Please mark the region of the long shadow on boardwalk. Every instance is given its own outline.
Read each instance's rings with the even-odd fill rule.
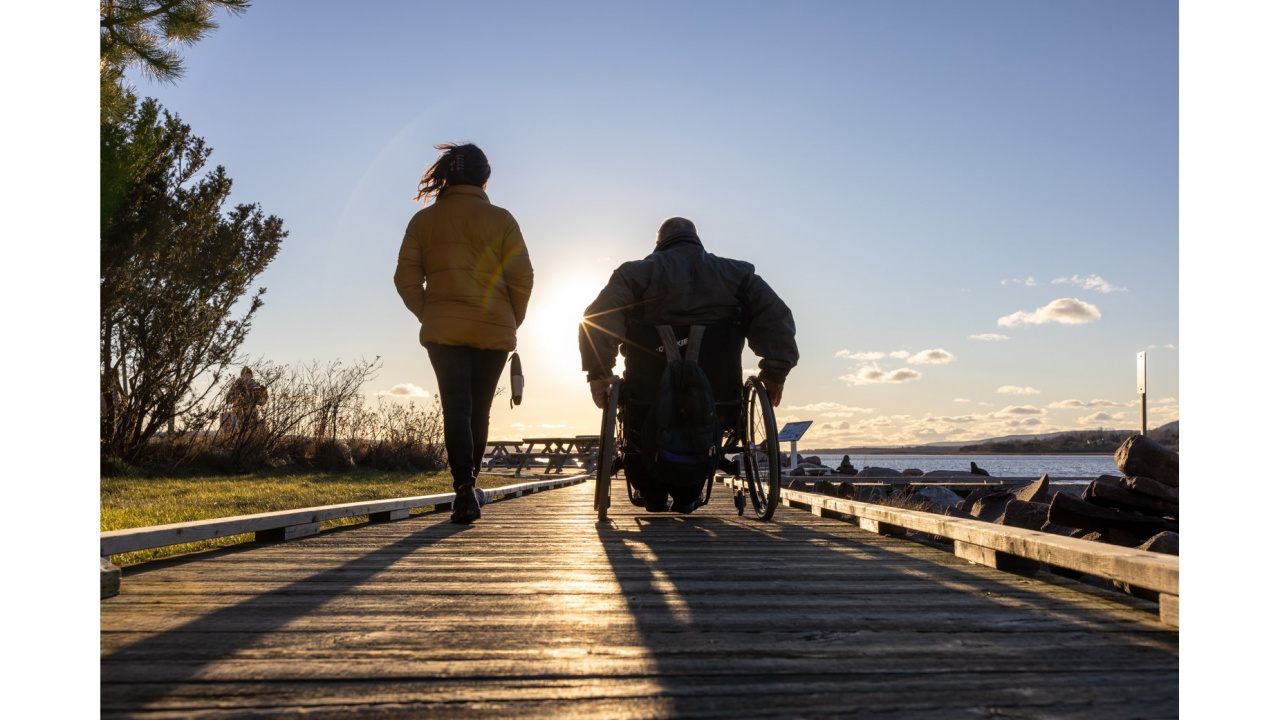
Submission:
[[[311,614],[336,597],[364,583],[410,554],[428,545],[469,529],[466,525],[433,524],[398,541],[385,545],[342,564],[201,616],[189,622],[116,649],[102,657],[102,663],[141,664],[166,660],[164,681],[158,682],[144,679],[134,683],[122,683],[119,679],[102,686],[101,708],[104,713],[113,710],[136,710],[164,697],[173,689],[196,678],[201,670],[252,645],[256,638]],[[172,662],[175,637],[201,637],[206,633],[214,633],[223,640],[216,646],[201,646],[199,662]],[[142,573],[208,558],[257,550],[261,545],[244,545],[147,564]],[[252,623],[251,632],[228,633],[226,628],[237,626],[237,619]],[[356,525],[327,530],[322,536],[355,530],[367,526]],[[128,698],[119,703],[109,694],[123,691]],[[323,592],[311,591],[315,586],[326,586]]]
[[[1141,602],[1049,576],[1028,579],[969,564],[944,551],[904,540],[883,538],[828,519],[813,530],[813,517],[781,509],[772,524],[706,515],[619,515],[596,530],[649,653],[672,716],[851,716],[919,718],[995,717],[1168,718],[1178,715],[1178,634],[1159,624]]]

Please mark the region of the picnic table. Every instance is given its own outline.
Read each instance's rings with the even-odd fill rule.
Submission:
[[[567,464],[587,470],[593,469],[599,442],[599,436],[568,436],[529,438],[515,441],[492,441],[486,467],[491,470],[500,467],[514,468],[517,477],[524,470],[540,465],[545,460],[544,474],[563,472]]]

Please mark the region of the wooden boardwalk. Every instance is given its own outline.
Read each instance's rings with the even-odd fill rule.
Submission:
[[[444,512],[334,530],[298,540],[217,550],[125,569],[120,595],[101,601],[101,717],[193,718],[274,717],[301,712],[316,718],[518,717],[1079,718],[1173,718],[1178,716],[1178,631],[1160,623],[1154,605],[1042,573],[1032,580],[960,560],[949,550],[866,532],[853,525],[782,507],[771,524],[737,516],[726,488],[717,485],[711,505],[689,516],[647,514],[629,505],[616,483],[609,524],[597,525],[588,483],[489,505],[475,526],[451,526]]]

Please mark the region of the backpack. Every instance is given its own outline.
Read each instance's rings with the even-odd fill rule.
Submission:
[[[716,412],[715,398],[709,380],[697,361],[700,344],[705,326],[691,325],[685,357],[681,358],[678,343],[670,325],[657,326],[668,361],[660,378],[657,399],[645,420],[642,430],[645,467],[662,484],[682,486],[702,485],[717,467],[722,431]]]

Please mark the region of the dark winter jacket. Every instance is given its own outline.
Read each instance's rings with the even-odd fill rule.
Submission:
[[[586,309],[579,336],[582,367],[590,381],[612,375],[620,342],[635,337],[638,328],[666,324],[677,326],[714,323],[741,318],[747,346],[759,357],[760,377],[781,384],[799,359],[794,318],[786,305],[747,262],[719,257],[706,252],[696,234],[689,232],[665,238],[650,255],[641,260],[626,262],[617,268],[600,294]],[[709,333],[704,344],[715,342],[715,334]],[[731,363],[736,370],[739,362],[735,355]],[[741,353],[741,339],[735,351]],[[733,380],[740,386],[741,376]]]

